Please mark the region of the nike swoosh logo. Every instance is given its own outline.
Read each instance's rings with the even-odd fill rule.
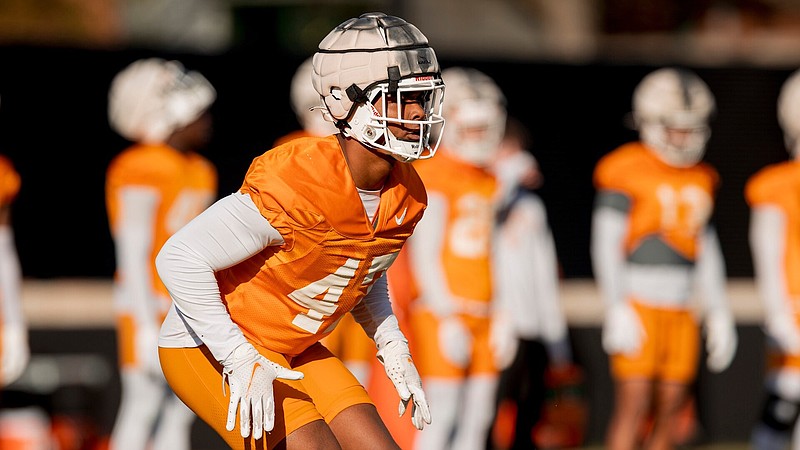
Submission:
[[[407,211],[407,207],[406,206],[400,216],[395,216],[395,221],[397,225],[401,225],[406,215]]]

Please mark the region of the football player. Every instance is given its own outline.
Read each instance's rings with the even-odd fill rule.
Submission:
[[[217,94],[202,74],[187,70],[178,62],[153,58],[135,61],[116,75],[111,84],[108,101],[109,122],[114,130],[134,144],[114,158],[107,169],[106,190],[107,210],[116,252],[116,269],[114,295],[122,389],[122,398],[111,438],[112,449],[145,449],[150,443],[153,449],[189,449],[190,426],[195,416],[168,388],[158,362],[158,332],[169,305],[169,296],[155,271],[155,256],[168,237],[209,206],[216,196],[217,178],[215,167],[196,152],[206,145],[210,135],[211,120],[207,111]]]
[[[754,428],[751,438],[753,448],[760,450],[784,449],[794,433],[793,448],[800,449],[800,435],[797,431],[800,408],[800,328],[799,323],[800,279],[797,272],[800,267],[800,206],[797,202],[796,194],[800,188],[800,165],[797,161],[800,149],[800,71],[796,71],[783,84],[777,103],[778,117],[791,159],[765,167],[752,176],[746,184],[745,197],[751,209],[750,240],[757,286],[764,305],[767,340],[767,352],[765,385],[766,397],[760,419]]]
[[[377,347],[377,354],[400,397],[399,414],[409,409],[412,423],[420,429],[431,422],[429,407],[406,340],[391,309],[384,275],[421,218],[427,202],[424,185],[408,161],[433,157],[438,144],[430,138],[444,122],[440,112],[444,89],[436,56],[424,35],[404,19],[379,13],[368,13],[341,23],[322,40],[313,59],[313,84],[324,103],[324,112],[340,130],[335,136],[296,138],[253,159],[240,190],[220,200],[170,238],[157,257],[157,268],[174,301],[161,330],[159,345],[162,367],[172,389],[233,448],[397,448],[365,390],[343,363],[319,343],[350,310]]]
[[[533,448],[532,435],[541,413],[546,391],[545,374],[549,370],[549,378],[557,385],[580,371],[573,364],[565,317],[559,303],[558,266],[555,246],[542,199],[533,190],[542,185],[542,177],[535,159],[529,150],[530,136],[524,125],[512,116],[506,122],[504,137],[491,167],[499,183],[498,230],[496,244],[496,280],[497,301],[504,305],[500,310],[508,311],[516,352],[509,355],[513,359],[511,365],[501,373],[499,392],[498,425],[502,423],[507,411],[517,411],[507,417],[514,422],[514,435],[506,438],[512,441],[508,447],[516,449]],[[580,445],[582,429],[575,429],[563,434],[573,440],[564,443],[564,447]],[[560,424],[552,423],[543,426],[565,428]]]
[[[493,318],[500,318],[493,309],[492,250],[497,184],[489,168],[503,135],[506,113],[504,96],[492,78],[472,68],[453,67],[443,71],[443,79],[448,88],[443,115],[448,122],[442,137],[442,151],[435,159],[414,163],[428,191],[429,206],[415,234],[409,241],[408,257],[412,285],[416,286],[418,296],[411,305],[410,322],[412,330],[412,343],[430,400],[436,407],[432,412],[435,424],[427,433],[418,433],[415,443],[417,449],[470,449],[484,448],[493,417],[500,360],[510,361],[514,349],[509,347],[513,342],[509,323],[493,328]],[[504,344],[504,348],[492,348],[495,343]]]
[[[607,433],[607,445],[611,450],[636,448],[642,422],[652,407],[655,421],[646,445],[652,448],[673,448],[671,432],[677,413],[687,399],[688,389],[695,379],[700,348],[700,327],[688,304],[695,279],[702,291],[709,370],[716,372],[726,369],[734,357],[737,341],[734,319],[729,307],[725,290],[725,267],[714,227],[710,222],[718,176],[714,169],[701,161],[710,133],[709,120],[715,109],[715,100],[706,83],[690,70],[663,68],[649,74],[638,84],[633,95],[633,119],[641,140],[622,146],[603,157],[595,167],[594,180],[597,191],[592,221],[591,254],[595,277],[606,307],[602,336],[603,347],[610,356],[610,365],[615,388],[614,410]]]

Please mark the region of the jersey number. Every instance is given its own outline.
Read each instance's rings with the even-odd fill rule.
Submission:
[[[292,292],[288,296],[299,305],[308,309],[308,313],[301,313],[296,315],[292,323],[296,326],[315,335],[319,330],[325,318],[331,315],[338,309],[340,297],[356,274],[363,261],[350,258],[333,273]],[[360,282],[360,286],[367,286],[368,292],[371,288],[373,283],[389,268],[396,257],[397,252],[373,258],[365,275]]]
[[[707,221],[711,213],[712,200],[706,191],[697,186],[691,185],[678,188],[665,184],[657,186],[656,194],[661,207],[661,227],[666,230],[676,230],[691,236],[695,235],[698,231]]]

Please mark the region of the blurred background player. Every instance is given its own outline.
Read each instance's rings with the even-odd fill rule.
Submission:
[[[791,160],[767,166],[752,176],[745,187],[745,196],[751,208],[750,241],[757,286],[764,306],[767,349],[765,387],[766,397],[760,418],[752,433],[751,442],[754,448],[760,450],[784,449],[794,433],[792,448],[800,450],[800,435],[797,421],[800,405],[800,328],[798,324],[800,293],[800,204],[797,200],[797,194],[800,189],[800,165],[797,160],[800,150],[800,71],[796,71],[783,84],[777,103],[778,117]]]
[[[169,236],[210,205],[216,196],[217,176],[215,166],[195,152],[205,147],[210,137],[211,119],[207,110],[216,98],[216,91],[200,73],[185,70],[179,62],[153,58],[136,61],[120,72],[111,83],[108,101],[109,121],[113,129],[134,144],[113,159],[107,171],[106,186],[107,210],[116,252],[115,299],[119,360],[121,371],[122,397],[111,439],[112,449],[143,449],[151,445],[153,449],[188,449],[193,414],[170,390],[163,376],[158,359],[158,333],[170,303],[168,293],[155,272],[155,256]]]
[[[233,448],[335,449],[340,448],[397,449],[365,389],[339,359],[318,342],[335,327],[342,316],[351,312],[376,345],[377,355],[396,390],[395,411],[402,416],[407,409],[415,428],[422,429],[432,422],[422,383],[389,301],[385,273],[421,219],[427,201],[424,184],[408,162],[433,157],[439,144],[429,137],[444,125],[441,110],[444,87],[435,53],[419,29],[400,18],[376,12],[345,20],[322,39],[314,58],[313,85],[340,131],[335,136],[296,138],[255,158],[238,191],[221,199],[170,238],[157,257],[158,271],[174,300],[159,336],[161,363],[170,387]]]
[[[473,69],[456,67],[444,70],[442,75],[448,90],[443,112],[447,122],[442,139],[442,148],[436,158],[415,163],[415,167],[424,181],[428,195],[428,208],[408,246],[408,263],[418,295],[411,306],[412,343],[431,404],[437,405],[432,410],[433,425],[423,433],[418,433],[414,444],[417,449],[484,449],[494,414],[499,362],[510,363],[514,351],[511,325],[507,322],[495,330],[507,332],[500,340],[491,341],[493,318],[503,318],[493,312],[492,247],[497,187],[494,177],[488,169],[502,139],[506,115],[504,95],[492,79]],[[494,343],[500,343],[507,348],[492,348]]]
[[[28,329],[23,315],[21,293],[22,275],[13,231],[11,213],[12,206],[21,186],[21,179],[11,160],[0,154],[0,448],[44,448],[48,443],[50,422],[45,412],[39,407],[4,399],[3,391],[24,373],[30,358],[30,350],[28,340]]]
[[[686,402],[689,389],[696,377],[700,338],[699,327],[688,303],[695,279],[702,291],[709,370],[718,372],[727,368],[734,356],[737,343],[735,325],[725,292],[725,268],[715,230],[710,223],[718,177],[714,169],[701,161],[710,134],[709,119],[715,109],[714,97],[705,83],[694,72],[665,67],[647,75],[636,88],[633,95],[633,119],[641,141],[623,145],[601,159],[595,168],[594,181],[597,191],[592,222],[591,251],[594,273],[607,310],[602,332],[603,347],[610,356],[611,373],[615,383],[615,403],[607,434],[607,447],[613,450],[638,448],[642,423],[652,407],[655,423],[644,448],[672,449],[672,431],[677,413]]]
[[[278,146],[291,140],[302,137],[322,137],[336,134],[338,130],[333,123],[333,119],[326,120],[324,107],[320,96],[313,87],[312,80],[313,66],[312,62],[313,58],[308,58],[297,69],[292,79],[290,92],[291,104],[298,121],[302,128],[292,132],[276,140],[273,146]],[[375,349],[374,342],[366,335],[361,327],[354,319],[351,314],[346,314],[341,319],[334,330],[321,341],[332,353],[341,359],[362,385],[367,386],[370,371],[370,367],[375,359]]]
[[[0,321],[2,328],[0,335],[0,386],[6,386],[12,383],[21,376],[28,363],[30,355],[27,326],[24,320],[21,303],[21,292],[22,276],[18,256],[15,245],[11,217],[11,205],[19,191],[21,183],[20,177],[9,158],[0,155],[0,303],[2,307]]]
[[[502,310],[508,312],[508,321],[513,328],[513,336],[517,350],[511,365],[502,372],[498,394],[498,416],[496,425],[502,427],[505,422],[511,422],[514,433],[510,436],[501,436],[495,427],[495,445],[500,448],[529,449],[538,447],[532,440],[535,426],[540,419],[546,391],[545,373],[549,370],[549,377],[552,387],[567,382],[580,382],[581,374],[573,364],[565,316],[559,303],[558,266],[554,242],[548,222],[544,202],[532,191],[541,186],[543,180],[536,161],[529,150],[531,138],[526,127],[512,116],[506,120],[505,133],[491,167],[499,184],[498,225],[495,278],[497,301],[503,305]],[[580,423],[585,414],[579,398],[574,397],[569,419],[575,421],[574,428],[565,423],[546,423],[539,434],[548,436],[546,447],[574,447],[581,444],[582,434]],[[566,401],[562,401],[558,408],[566,412]],[[546,420],[561,420],[556,417],[547,417]],[[501,337],[507,334],[503,329]]]

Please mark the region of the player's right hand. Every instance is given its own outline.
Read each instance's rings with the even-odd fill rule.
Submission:
[[[273,381],[277,379],[298,380],[304,377],[303,373],[285,368],[271,361],[262,355],[249,342],[238,346],[233,352],[223,363],[223,390],[226,377],[230,388],[230,398],[226,426],[227,431],[232,431],[235,427],[237,406],[239,411],[241,437],[245,438],[249,437],[252,423],[252,434],[254,439],[260,439],[263,435],[263,430],[268,432],[273,429],[275,409],[273,390]]]
[[[638,353],[641,348],[643,340],[645,336],[645,332],[638,315],[631,305],[626,302],[622,302],[613,305],[607,310],[602,332],[602,341],[605,351],[610,354],[616,354],[620,353],[629,355]]]
[[[448,362],[456,367],[463,368],[467,368],[472,352],[472,337],[466,326],[461,319],[456,316],[448,316],[440,319],[438,327],[438,335],[439,345],[443,358]]]
[[[30,352],[28,342],[28,335],[27,330],[24,326],[4,325],[2,328],[2,352],[0,356],[0,386],[5,386],[12,383],[20,377],[26,368],[30,358]]]

